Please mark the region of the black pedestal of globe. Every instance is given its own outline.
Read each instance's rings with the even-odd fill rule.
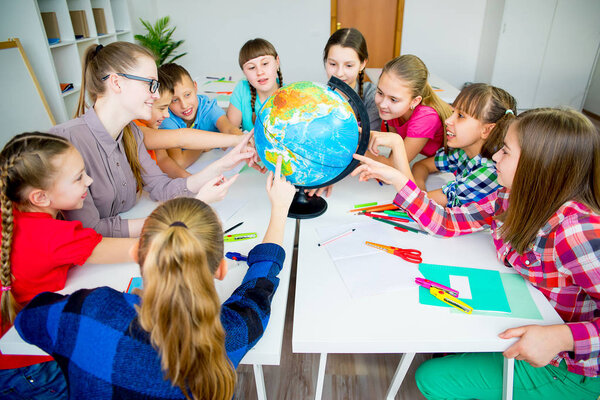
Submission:
[[[316,196],[308,197],[303,188],[299,188],[295,195],[290,207],[288,214],[288,218],[303,219],[308,219],[317,217],[323,214],[327,209],[327,202],[322,197]]]

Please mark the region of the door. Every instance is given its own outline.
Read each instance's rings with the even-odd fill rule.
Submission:
[[[331,33],[340,28],[357,28],[363,35],[367,42],[369,61],[367,68],[381,68],[387,62],[400,54],[400,49],[404,4],[404,0],[331,0]]]

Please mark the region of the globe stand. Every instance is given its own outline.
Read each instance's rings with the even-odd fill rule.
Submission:
[[[288,212],[288,217],[298,219],[308,219],[317,217],[323,214],[327,209],[327,202],[322,197],[316,196],[308,197],[302,187],[298,187],[298,190],[295,195]]]

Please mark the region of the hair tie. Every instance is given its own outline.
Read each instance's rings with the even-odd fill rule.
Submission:
[[[508,114],[512,114],[514,117],[514,113],[512,109],[508,109],[505,111],[505,115]]]
[[[182,227],[187,228],[187,225],[184,223],[180,221],[176,221],[172,223],[169,226],[171,227],[178,226]]]
[[[101,44],[100,44],[96,46],[94,55],[95,57],[104,46]]]
[[[1,286],[1,292],[6,292],[11,290],[12,288],[12,286]]]

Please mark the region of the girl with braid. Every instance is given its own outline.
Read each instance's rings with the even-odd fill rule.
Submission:
[[[64,288],[68,270],[75,265],[82,265],[86,262],[106,264],[133,261],[128,252],[136,240],[104,238],[90,228],[83,228],[81,222],[57,219],[63,210],[78,209],[82,207],[92,180],[86,173],[83,160],[79,153],[66,139],[48,134],[35,132],[18,135],[8,142],[0,154],[0,198],[2,227],[0,261],[1,295],[0,299],[2,335],[10,328],[18,311],[37,294],[44,291],[57,291]],[[8,391],[19,398],[66,398],[65,380],[51,356],[0,355],[0,397]]]
[[[227,264],[223,257],[224,248],[222,227],[214,211],[200,200],[187,198],[173,199],[162,204],[146,220],[137,246],[132,251],[140,265],[144,287],[142,291],[132,294],[119,292],[107,287],[78,291],[68,296],[45,292],[38,296],[18,315],[15,326],[24,339],[54,355],[68,379],[70,398],[103,399],[198,399],[229,400],[233,397],[236,380],[235,369],[244,355],[261,337],[268,322],[272,297],[277,288],[285,254],[281,246],[289,206],[296,189],[281,176],[281,157],[275,173],[270,173],[266,183],[271,206],[271,219],[263,241],[251,250],[248,257],[248,270],[241,284],[221,306],[213,278],[223,279],[227,271]]]
[[[323,60],[328,79],[334,76],[343,81],[355,90],[363,101],[366,107],[369,116],[371,129],[378,129],[381,124],[381,121],[375,101],[376,86],[371,82],[364,82],[364,71],[368,62],[368,57],[367,43],[360,31],[354,28],[344,28],[338,30],[332,34],[326,44],[323,54]]]
[[[279,87],[283,86],[283,80],[280,68],[280,61],[277,53],[273,45],[265,39],[257,38],[248,41],[243,45],[239,53],[239,64],[246,78],[237,84],[232,94],[227,112],[227,116],[234,126],[241,126],[243,131],[251,131],[254,127],[256,116],[264,103]]]

